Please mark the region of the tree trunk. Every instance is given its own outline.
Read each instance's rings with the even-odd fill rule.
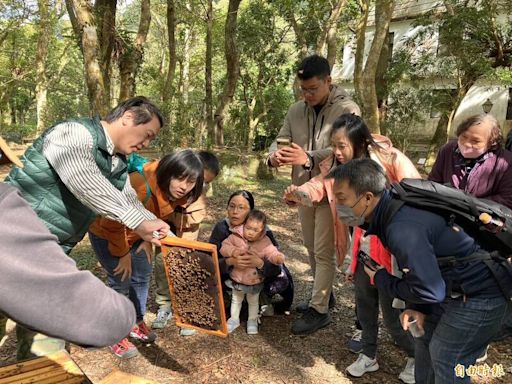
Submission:
[[[45,0],[38,0],[39,19],[40,18],[38,39],[37,43],[36,60],[36,102],[37,124],[36,135],[39,136],[46,127],[47,105],[48,77],[47,79],[46,66],[49,42],[52,36],[51,31],[50,14],[48,2]]]
[[[184,105],[188,104],[189,93],[190,83],[190,61],[191,45],[191,41],[193,37],[193,32],[190,26],[187,25],[184,32],[184,46],[183,50],[182,73],[182,97]]]
[[[189,101],[190,75],[190,64],[191,42],[193,34],[190,24],[186,24],[183,34],[184,38],[183,54],[182,59],[180,62],[180,76],[179,87],[181,95],[178,101],[179,108],[178,112],[179,120],[179,125],[189,133],[190,121],[190,116],[188,103]],[[190,4],[187,1],[186,7],[191,13]],[[187,139],[190,145],[194,145],[191,140]],[[195,143],[196,136],[192,139]]]
[[[363,73],[364,64],[365,36],[370,4],[369,0],[363,0],[360,4],[361,8],[361,17],[358,21],[356,27],[356,49],[355,53],[354,74],[354,85],[356,94],[358,101],[363,101],[363,91],[364,85],[362,77]]]
[[[295,36],[297,45],[299,49],[299,56],[298,54],[299,61],[303,60],[307,56],[308,52],[308,45],[305,36],[304,28],[300,25],[298,23],[293,13],[291,13],[286,17],[291,26],[294,31]]]
[[[134,96],[135,95],[136,81],[136,77],[143,60],[143,51],[150,25],[151,20],[150,5],[150,0],[142,0],[139,26],[137,35],[134,43],[128,43],[129,45],[125,47],[124,52],[119,61],[120,81],[120,90],[119,101],[123,101]]]
[[[215,144],[220,147],[224,146],[223,126],[224,122],[225,114],[233,98],[236,89],[236,85],[239,75],[239,57],[236,43],[237,25],[237,19],[238,11],[241,0],[230,0],[229,2],[228,11],[225,28],[225,55],[227,67],[227,78],[222,95],[221,94],[220,102],[216,110],[215,115],[216,130],[215,135]]]
[[[361,104],[363,111],[363,115],[368,126],[373,133],[380,133],[380,123],[378,103],[376,87],[376,78],[377,70],[382,48],[387,36],[394,6],[394,1],[388,0],[377,0],[375,7],[375,29],[372,43],[362,75],[362,81],[364,85],[361,90]]]
[[[208,139],[207,143],[214,143],[215,139],[213,115],[213,102],[212,79],[212,45],[213,23],[213,5],[212,0],[207,0],[206,23],[206,34],[205,43],[206,47],[205,56],[205,90],[204,113],[204,118],[199,130],[197,131],[196,142],[199,142],[201,147],[203,145],[202,140],[206,130]]]
[[[108,112],[110,108],[110,92],[105,87],[105,81],[100,57],[101,45],[96,28],[96,22],[89,3],[84,0],[66,0],[66,5],[80,45],[84,57],[85,77],[88,93],[88,98],[90,103],[91,115],[98,115],[105,116]]]
[[[385,121],[387,113],[387,100],[389,92],[389,89],[386,77],[392,52],[390,52],[389,42],[391,37],[388,30],[381,51],[378,63],[375,82],[378,107],[379,111],[379,123],[381,134],[386,135],[385,125]]]
[[[295,35],[296,43],[299,49],[298,60],[300,62],[307,56],[308,52],[308,45],[305,37],[304,28],[300,25],[298,23],[292,11],[289,12],[291,13],[284,15],[289,24],[291,25]],[[295,100],[298,100],[301,95],[299,84],[299,79],[295,76],[293,87],[293,89]]]
[[[168,47],[169,59],[166,80],[162,92],[162,100],[166,109],[170,115],[169,109],[173,94],[173,86],[175,75],[177,61],[176,52],[176,40],[175,36],[176,24],[176,12],[174,0],[167,0],[167,19],[168,41]]]
[[[325,51],[327,46],[327,59],[329,62],[331,69],[332,69],[335,63],[336,57],[336,47],[337,43],[336,39],[337,23],[342,10],[346,4],[346,0],[338,0],[334,5],[332,9],[327,22],[325,26],[322,31],[322,34],[319,36],[317,44],[317,53],[325,55]]]
[[[116,32],[115,25],[116,18],[117,0],[96,0],[94,4],[94,14],[97,22],[97,26],[96,28],[100,45],[100,65],[104,81],[105,90],[108,94],[109,104],[113,93],[111,89],[111,72],[112,54],[114,46]]]
[[[9,100],[10,114],[10,125],[13,126],[17,124],[16,105],[15,99],[14,98],[10,98]]]

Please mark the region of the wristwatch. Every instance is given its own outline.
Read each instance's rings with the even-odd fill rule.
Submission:
[[[313,168],[314,164],[312,157],[307,153],[306,152],[307,158],[307,159],[303,166],[304,169],[309,171]]]

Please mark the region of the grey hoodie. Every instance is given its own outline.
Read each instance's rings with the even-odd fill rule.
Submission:
[[[314,168],[310,171],[305,170],[302,166],[294,165],[292,171],[292,183],[296,185],[301,185],[320,173],[318,166],[322,160],[331,155],[330,142],[330,134],[333,122],[341,115],[347,113],[353,113],[360,115],[360,110],[358,106],[343,88],[333,84],[327,101],[317,116],[314,108],[310,107],[302,100],[295,103],[289,109],[282,127],[276,138],[288,138],[292,142],[300,146],[313,157],[314,164]],[[269,156],[277,150],[277,141],[274,141],[269,149]]]
[[[63,252],[57,241],[16,189],[0,182],[0,274],[2,281],[0,285],[0,312],[27,327],[48,335],[61,338],[77,344],[98,347],[112,345],[127,336],[135,323],[135,310],[133,305],[128,299],[109,288],[89,271],[79,271],[74,261]]]

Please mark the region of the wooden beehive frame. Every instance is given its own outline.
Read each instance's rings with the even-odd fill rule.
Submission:
[[[225,309],[222,290],[221,275],[218,260],[217,249],[216,245],[208,243],[201,242],[183,239],[178,237],[167,237],[161,240],[162,248],[162,254],[164,258],[164,265],[171,295],[171,301],[174,309],[177,309],[173,280],[167,264],[165,261],[165,257],[169,252],[171,247],[179,247],[194,251],[202,251],[211,254],[214,268],[215,279],[217,284],[217,296],[220,321],[220,329],[216,330],[205,329],[186,322],[182,318],[180,313],[174,310],[176,325],[180,327],[185,327],[194,329],[200,332],[223,337],[227,337],[227,327]]]
[[[72,359],[66,351],[60,351],[49,355],[32,359],[2,367],[0,369],[0,384],[26,384],[30,383],[53,384],[83,384],[91,382]]]

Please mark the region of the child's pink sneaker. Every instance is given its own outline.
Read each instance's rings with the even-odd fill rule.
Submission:
[[[130,333],[130,337],[144,343],[152,343],[156,338],[156,334],[148,329],[148,328],[144,322],[145,321],[142,321],[137,324],[134,327]]]
[[[134,344],[132,344],[126,337],[119,342],[109,347],[112,352],[118,357],[122,359],[128,359],[137,356],[139,353],[137,349]]]

